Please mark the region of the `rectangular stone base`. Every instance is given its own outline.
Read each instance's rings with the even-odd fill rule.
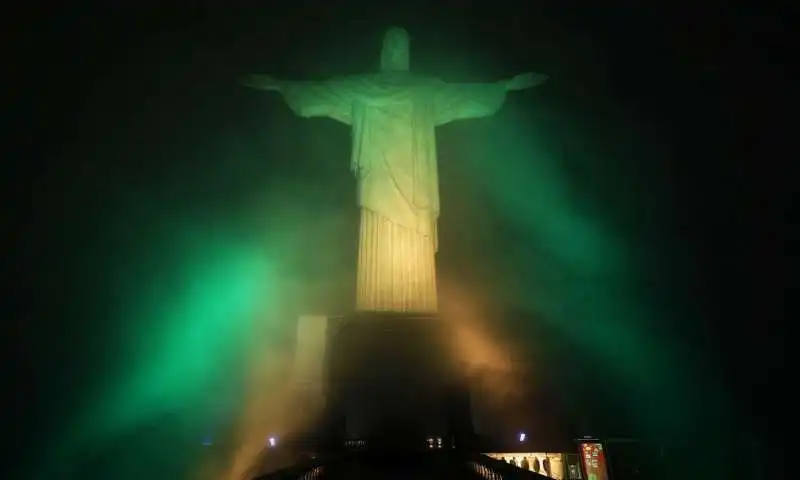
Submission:
[[[386,445],[425,446],[427,437],[442,438],[445,444],[453,433],[451,426],[455,423],[465,424],[462,418],[456,423],[453,414],[460,409],[453,408],[454,396],[459,384],[446,325],[435,316],[400,314],[360,313],[340,318],[334,331],[329,332],[328,367],[328,415],[338,430],[338,435],[342,440],[367,439],[372,447],[379,443]]]

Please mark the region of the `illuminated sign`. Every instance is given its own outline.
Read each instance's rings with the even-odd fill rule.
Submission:
[[[586,480],[608,480],[607,468],[604,449],[602,443],[579,443],[581,459],[586,475]]]

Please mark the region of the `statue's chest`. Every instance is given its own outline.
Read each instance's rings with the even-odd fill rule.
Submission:
[[[384,154],[399,155],[405,155],[413,144],[415,127],[413,102],[402,102],[386,105],[369,107],[366,121],[363,126],[372,147],[381,150]]]
[[[415,102],[411,99],[406,99],[399,102],[377,107],[377,115],[383,118],[385,122],[393,123],[397,127],[401,127],[401,124],[408,124],[409,127],[413,121],[415,109]]]

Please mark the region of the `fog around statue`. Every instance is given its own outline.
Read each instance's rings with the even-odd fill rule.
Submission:
[[[527,73],[509,79],[486,83],[447,83],[439,79],[410,73],[409,35],[402,28],[391,28],[385,33],[381,55],[381,72],[337,77],[322,81],[284,81],[269,75],[252,75],[241,81],[247,87],[280,93],[294,113],[302,117],[328,117],[351,126],[353,142],[350,166],[358,180],[358,201],[361,212],[356,308],[360,311],[437,312],[436,277],[434,255],[438,248],[436,226],[440,211],[438,171],[434,127],[458,120],[479,118],[493,115],[502,107],[507,93],[537,86],[546,80],[547,76]]]

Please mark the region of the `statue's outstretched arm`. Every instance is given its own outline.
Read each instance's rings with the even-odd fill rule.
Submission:
[[[323,81],[289,81],[279,80],[270,75],[260,74],[253,74],[240,79],[240,83],[246,87],[264,91],[274,91],[280,93],[290,108],[298,115],[305,118],[316,117],[328,117],[349,125],[352,121],[352,103],[353,99],[351,82],[334,79]]]
[[[455,84],[444,83],[435,90],[434,98],[435,120],[435,125],[442,125],[454,121],[487,117],[495,114],[502,106],[508,92],[516,91],[534,87],[544,82],[548,77],[544,75],[532,73],[524,73],[505,80],[488,83],[481,83]]]
[[[547,75],[529,72],[517,75],[507,80],[503,81],[506,91],[518,91],[534,87],[542,84],[548,79]]]
[[[271,75],[261,74],[251,74],[240,79],[239,83],[244,86],[255,89],[270,91],[281,91],[281,82]]]

